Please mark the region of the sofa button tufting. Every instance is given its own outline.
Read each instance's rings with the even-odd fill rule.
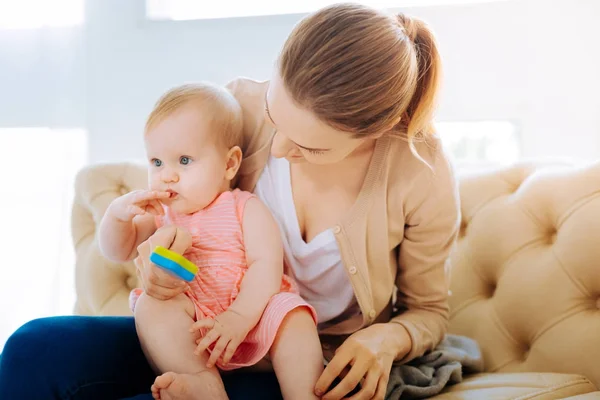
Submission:
[[[496,283],[490,283],[489,286],[489,298],[492,298],[494,295],[497,287]]]

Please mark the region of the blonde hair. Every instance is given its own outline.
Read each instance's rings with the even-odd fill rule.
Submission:
[[[371,8],[355,4],[344,3],[326,7],[307,17],[296,26],[286,42],[279,58],[279,71],[286,88],[297,104],[313,112],[320,119],[334,128],[362,137],[383,133],[398,133],[407,138],[415,155],[414,141],[434,134],[433,117],[439,90],[441,73],[441,62],[434,35],[423,21],[402,14],[392,16]]]
[[[186,84],[173,88],[162,95],[155,105],[147,120],[145,128],[146,132],[184,106],[192,106],[197,108],[198,112],[206,116],[222,143],[229,148],[241,145],[243,124],[241,107],[233,95],[225,88],[205,82]]]

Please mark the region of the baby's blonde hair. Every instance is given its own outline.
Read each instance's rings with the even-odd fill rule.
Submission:
[[[164,119],[183,107],[191,105],[197,108],[198,112],[206,115],[212,128],[219,136],[220,142],[229,148],[242,145],[242,131],[243,127],[241,107],[234,96],[226,88],[205,82],[191,84],[185,84],[171,89],[161,96],[155,105],[147,120],[145,128],[146,133]]]

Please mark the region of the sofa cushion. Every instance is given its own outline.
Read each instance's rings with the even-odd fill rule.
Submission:
[[[476,339],[481,347],[487,372],[519,372],[523,371],[576,373],[587,377],[598,386],[600,382],[600,347],[599,343],[600,315],[600,162],[585,167],[563,166],[539,168],[533,165],[521,165],[460,180],[463,221],[459,241],[452,257],[451,314],[450,332]]]
[[[545,373],[484,373],[468,377],[461,383],[450,387],[440,395],[432,398],[436,400],[477,400],[481,399],[492,400],[523,400],[527,399],[544,400],[564,399],[566,397],[590,393],[596,390],[595,386],[586,378],[580,375]]]

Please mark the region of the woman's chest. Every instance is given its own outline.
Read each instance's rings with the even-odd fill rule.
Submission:
[[[291,183],[293,201],[300,230],[302,237],[307,243],[322,232],[339,224],[351,213],[359,195],[364,177],[360,174],[353,176],[348,176],[343,179],[329,180],[320,180],[318,176],[306,176],[300,169],[296,170],[292,167],[291,172],[292,176]]]
[[[331,188],[327,190],[316,191],[300,190],[301,189],[294,190],[293,199],[301,235],[305,242],[309,243],[313,239],[320,233],[337,225],[350,211],[356,197],[349,193],[339,188]]]

